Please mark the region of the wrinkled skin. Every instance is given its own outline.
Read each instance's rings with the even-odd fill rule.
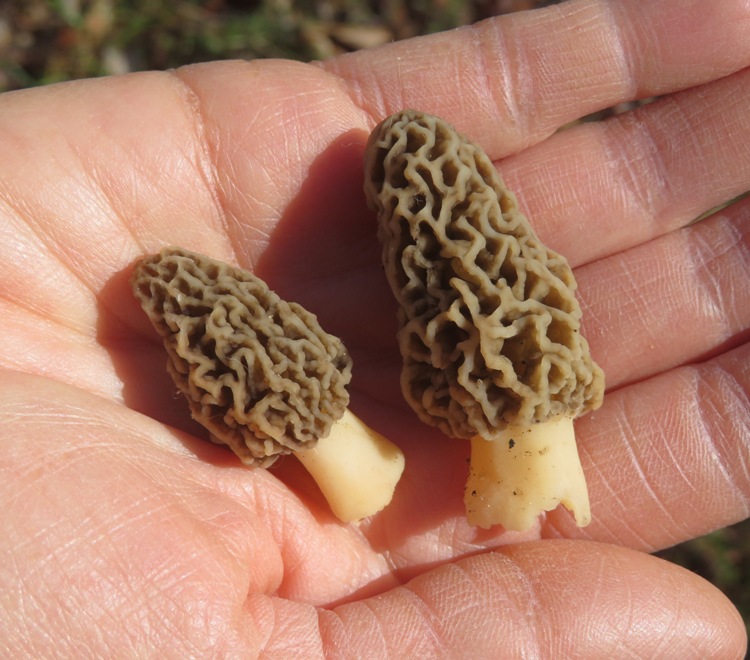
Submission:
[[[0,351],[0,656],[276,657],[742,657],[747,639],[739,615],[717,590],[694,575],[645,554],[747,517],[750,504],[750,287],[750,201],[739,202],[694,225],[694,217],[750,188],[750,5],[739,0],[705,3],[583,0],[315,65],[284,62],[225,63],[31,90],[0,97],[0,319],[3,341]],[[575,269],[592,353],[607,375],[609,392],[602,409],[576,423],[583,464],[590,486],[594,522],[582,531],[559,509],[525,535],[471,529],[464,520],[461,501],[468,447],[421,425],[399,394],[394,305],[380,268],[373,216],[363,206],[361,157],[367,134],[379,119],[404,106],[440,115],[487,148],[545,243],[568,257]],[[317,311],[324,328],[343,337],[354,357],[352,410],[404,448],[408,466],[391,508],[358,527],[335,522],[309,479],[292,458],[270,471],[245,469],[223,449],[204,442],[168,381],[159,340],[127,288],[132,261],[167,244],[182,245],[253,269],[281,294]],[[631,98],[653,95],[662,100],[602,123],[554,131],[580,116]]]

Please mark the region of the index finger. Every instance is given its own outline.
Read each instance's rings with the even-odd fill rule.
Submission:
[[[741,0],[724,0],[712,3],[710,12],[701,0],[631,0],[616,2],[609,0],[574,0],[548,8],[491,19],[466,28],[392,44],[371,51],[350,54],[324,63],[322,67],[342,78],[350,95],[375,121],[408,106],[439,115],[484,146],[491,158],[497,159],[538,142],[568,122],[620,102],[668,93],[725,76],[750,64],[750,6]]]

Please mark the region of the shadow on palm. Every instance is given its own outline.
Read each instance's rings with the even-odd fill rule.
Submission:
[[[364,204],[362,158],[367,137],[363,131],[350,131],[336,140],[315,160],[295,199],[284,211],[254,271],[284,298],[298,302],[316,314],[325,330],[342,337],[354,360],[350,408],[373,428],[399,445],[407,456],[407,467],[391,507],[363,527],[374,551],[393,553],[396,565],[401,548],[420,535],[430,535],[447,523],[464,527],[462,498],[469,444],[453,441],[421,423],[403,400],[399,387],[400,361],[396,340],[396,306],[382,271],[375,217]],[[131,408],[183,432],[179,437],[199,458],[219,468],[240,464],[228,450],[209,444],[206,430],[190,418],[188,407],[165,370],[166,356],[158,338],[129,289],[132,264],[110,278],[99,295],[98,341],[109,350],[114,368],[123,383],[123,402]],[[270,470],[309,506],[311,512],[321,524],[336,523],[315,484],[295,459],[282,458]]]
[[[313,162],[296,198],[283,213],[255,270],[284,298],[297,301],[316,313],[323,327],[342,338],[354,361],[350,408],[370,426],[397,443],[406,454],[406,469],[391,507],[373,520],[371,539],[377,545],[377,538],[388,538],[388,550],[393,554],[412,537],[435,531],[447,523],[461,527],[466,541],[489,542],[498,532],[469,529],[464,520],[463,489],[467,471],[469,444],[451,439],[419,421],[402,397],[399,382],[401,361],[396,340],[396,306],[382,269],[375,214],[366,207],[363,189],[363,155],[368,135],[363,131],[349,131],[337,139]],[[288,482],[295,487],[310,478],[295,466]],[[305,492],[320,501],[316,488],[305,487]],[[275,473],[286,476],[284,464]]]

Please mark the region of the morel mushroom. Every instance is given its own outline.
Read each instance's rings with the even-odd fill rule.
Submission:
[[[316,481],[335,515],[344,522],[355,521],[375,513],[390,502],[404,466],[404,457],[395,445],[367,427],[346,409],[350,398],[346,389],[351,377],[351,360],[341,340],[323,331],[314,315],[296,303],[284,301],[254,274],[205,256],[174,247],[138,261],[131,280],[134,293],[161,336],[168,355],[168,372],[188,401],[193,417],[209,431],[212,441],[227,445],[247,464],[268,467],[280,456],[294,452]]]
[[[470,471],[464,498],[469,522],[485,528],[499,523],[508,529],[526,530],[540,513],[564,504],[582,527],[591,521],[586,485],[575,442],[572,419],[602,405],[604,374],[590,357],[588,345],[580,332],[581,309],[574,295],[576,284],[567,260],[541,244],[484,151],[439,118],[408,110],[386,119],[372,131],[365,154],[365,191],[369,206],[379,214],[378,231],[387,278],[400,306],[398,341],[403,360],[401,384],[404,396],[421,419],[453,437],[471,439]]]

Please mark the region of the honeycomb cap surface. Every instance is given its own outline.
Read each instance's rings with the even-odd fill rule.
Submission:
[[[193,417],[210,431],[213,441],[228,445],[245,463],[268,466],[281,455],[303,447],[310,447],[328,434],[333,423],[342,416],[350,399],[346,387],[351,377],[351,360],[341,340],[323,331],[314,315],[296,303],[284,301],[252,273],[200,254],[173,247],[137,262],[131,281],[134,293],[162,338],[168,354],[168,370],[189,403]]]
[[[541,243],[484,151],[440,118],[410,110],[389,117],[372,131],[365,154],[365,192],[368,204],[378,214],[378,233],[386,275],[400,308],[398,341],[403,361],[401,385],[406,400],[422,419],[454,437],[494,439],[508,424],[523,425],[546,421],[560,415],[577,416],[601,406],[604,389],[604,373],[591,359],[589,348],[580,331],[581,309],[575,296],[576,282],[566,259]]]

